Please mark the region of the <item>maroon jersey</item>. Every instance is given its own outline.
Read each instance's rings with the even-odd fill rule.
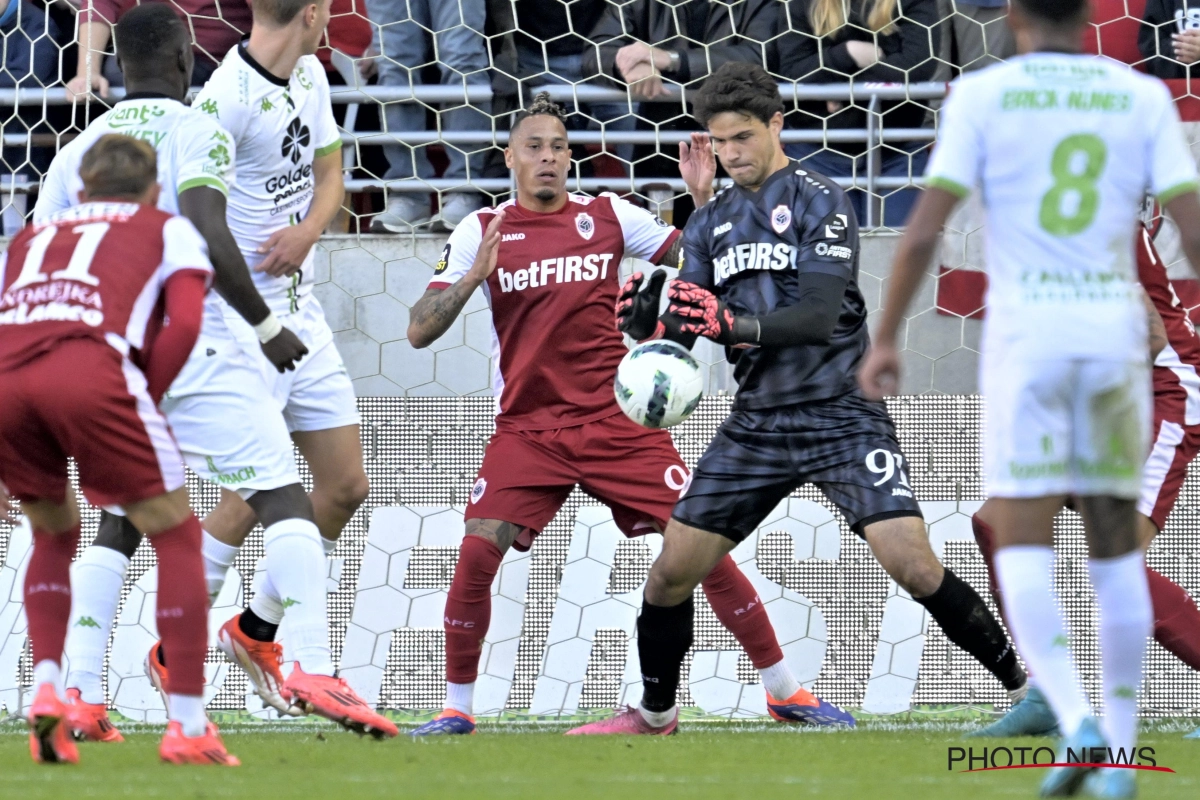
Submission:
[[[1168,344],[1156,357],[1152,374],[1155,398],[1155,412],[1158,417],[1166,417],[1188,426],[1200,424],[1200,339],[1186,311],[1170,283],[1165,266],[1155,249],[1148,231],[1141,229],[1137,249],[1137,263],[1139,279],[1164,323]]]
[[[620,413],[612,388],[616,369],[627,350],[614,321],[614,308],[620,285],[620,263],[626,257],[656,262],[680,234],[650,213],[606,192],[596,198],[572,194],[562,209],[552,213],[534,213],[511,200],[500,207],[506,209],[496,268],[483,287],[490,306],[493,349],[493,387],[497,402],[497,429],[547,430],[579,425]],[[429,287],[442,290],[461,279],[473,265],[484,231],[495,215],[495,209],[483,209],[466,218],[451,234]]]
[[[162,289],[169,277],[179,270],[198,270],[212,274],[203,240],[189,221],[148,206],[126,203],[88,203],[60,211],[39,224],[26,227],[13,239],[7,252],[0,256],[0,372],[11,370],[49,351],[65,339],[88,338],[105,341],[123,353],[148,345],[148,335],[162,326]]]

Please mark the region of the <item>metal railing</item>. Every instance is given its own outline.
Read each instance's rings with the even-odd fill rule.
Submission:
[[[866,208],[865,227],[874,227],[881,214],[880,191],[923,185],[919,176],[881,177],[881,150],[886,143],[933,141],[937,132],[932,128],[884,128],[879,110],[882,101],[939,99],[945,97],[947,85],[936,81],[904,84],[850,83],[816,85],[787,82],[778,85],[785,102],[838,101],[867,104],[867,127],[856,129],[787,129],[780,139],[788,143],[863,143],[866,156],[861,174],[833,178],[841,187],[866,190],[871,199]],[[452,85],[384,86],[348,86],[331,88],[331,102],[349,105],[399,103],[486,103],[494,98],[490,85]],[[482,130],[369,132],[341,129],[344,149],[355,151],[364,146],[396,145],[416,147],[434,144],[493,147],[508,143],[508,131],[490,127]],[[515,190],[510,178],[477,178],[472,180],[404,178],[396,180],[348,177],[346,187],[349,192],[398,192],[415,193],[474,190],[492,194],[505,194]],[[587,145],[673,144],[689,139],[689,131],[627,130],[586,130],[570,132],[572,143]],[[649,189],[668,190],[677,194],[687,191],[682,179],[631,176],[569,179],[568,187],[575,191],[617,190],[644,193]],[[530,94],[546,90],[556,102],[589,103],[629,103],[631,114],[640,100],[634,100],[626,90],[589,85],[552,84],[533,88]],[[42,107],[66,105],[75,102],[102,102],[92,94],[73,101],[62,88],[0,89],[0,106]],[[49,146],[69,140],[71,134],[5,133],[2,140],[5,147]],[[648,102],[681,104],[681,114],[685,113],[683,89],[670,86],[667,95]],[[7,185],[4,194],[37,192],[38,183]],[[114,86],[106,102],[116,102],[124,97],[124,88]],[[347,155],[347,172],[353,172],[354,165]]]

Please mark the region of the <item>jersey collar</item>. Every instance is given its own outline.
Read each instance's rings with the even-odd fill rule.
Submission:
[[[183,104],[178,99],[159,92],[148,91],[142,92],[127,93],[118,103],[129,101],[150,100],[154,99],[165,100]]]
[[[289,82],[289,78],[280,78],[269,71],[251,56],[246,48],[246,41],[244,40],[238,44],[237,53],[242,60],[262,77],[270,83],[277,86],[284,87],[288,86]]]

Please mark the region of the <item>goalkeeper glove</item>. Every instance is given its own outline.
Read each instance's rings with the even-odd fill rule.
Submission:
[[[663,334],[663,327],[659,321],[659,308],[661,291],[667,276],[665,270],[659,269],[653,272],[643,289],[642,285],[644,276],[641,272],[635,272],[626,281],[617,300],[616,309],[616,323],[618,329],[640,342],[648,339],[661,338]]]
[[[668,287],[668,313],[680,319],[680,332],[704,337],[723,345],[734,346],[744,342],[756,340],[757,336],[745,336],[747,326],[756,330],[756,321],[737,318],[725,303],[706,288],[692,283],[676,279]],[[750,321],[750,326],[744,325]]]

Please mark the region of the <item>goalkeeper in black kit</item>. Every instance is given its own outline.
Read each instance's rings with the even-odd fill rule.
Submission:
[[[738,384],[733,409],[698,462],[690,486],[675,507],[660,555],[650,570],[637,630],[644,693],[640,706],[574,730],[571,734],[672,734],[677,724],[676,696],[681,663],[693,640],[693,590],[715,564],[753,531],[780,502],[805,482],[816,484],[898,584],[926,609],[953,642],[976,658],[1004,685],[1015,703],[1026,692],[1026,676],[1001,626],[976,592],[937,560],[908,477],[906,462],[885,406],[862,397],[855,376],[868,343],[866,306],[858,285],[858,228],[851,205],[839,185],[787,158],[779,141],[784,109],[776,83],[756,64],[729,63],[714,72],[694,99],[694,116],[709,132],[681,145],[681,171],[698,206],[686,225],[680,276],[668,286],[668,311],[657,314],[665,273],[631,276],[617,304],[618,327],[638,340],[665,336],[691,348],[699,335],[724,345]],[[714,151],[735,184],[713,197]]]

